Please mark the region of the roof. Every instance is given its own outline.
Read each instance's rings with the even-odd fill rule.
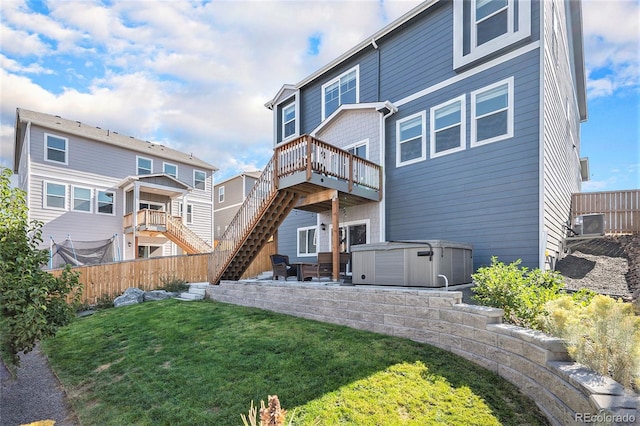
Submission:
[[[20,150],[19,129],[23,124],[30,123],[49,129],[112,145],[128,150],[186,164],[212,171],[218,171],[216,167],[191,155],[167,147],[163,145],[141,140],[130,136],[122,135],[114,131],[88,125],[78,121],[69,120],[58,116],[17,108],[16,113],[15,151],[14,168],[18,168]]]
[[[229,178],[215,184],[215,187],[218,187],[224,185],[229,182],[246,176],[247,177],[253,178],[255,179],[259,179],[262,174],[262,171],[258,170],[254,171],[243,172],[237,175],[235,175]]]

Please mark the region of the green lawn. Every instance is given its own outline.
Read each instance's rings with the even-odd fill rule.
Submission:
[[[533,402],[519,393],[516,388],[496,375],[452,354],[426,344],[260,310],[208,301],[184,303],[174,299],[103,311],[76,321],[60,330],[56,337],[43,343],[43,347],[62,382],[83,425],[242,425],[240,413],[247,413],[252,399],[257,405],[269,395],[277,394],[283,407],[294,417],[293,424],[412,425],[536,425],[547,423]]]

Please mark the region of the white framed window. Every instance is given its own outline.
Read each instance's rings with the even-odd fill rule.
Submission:
[[[415,163],[426,159],[426,112],[423,111],[400,120],[396,124],[396,166],[399,167]]]
[[[137,175],[142,175],[151,174],[153,170],[153,160],[151,159],[139,156],[136,156],[137,162]]]
[[[218,188],[218,202],[220,203],[224,202],[225,198],[225,188],[226,187],[222,186]]]
[[[298,251],[297,256],[299,257],[312,256],[317,254],[317,226],[311,226],[313,227],[298,228],[297,233],[297,243]]]
[[[188,224],[192,224],[193,222],[193,205],[188,203],[187,202],[186,222]],[[183,203],[179,203],[179,214],[182,218],[183,216]]]
[[[96,213],[110,215],[115,215],[115,193],[112,191],[108,191],[98,190],[96,199],[97,205]]]
[[[178,171],[178,166],[174,164],[163,162],[163,173],[173,177],[177,179]]]
[[[322,121],[330,115],[342,104],[354,104],[359,102],[359,66],[357,65],[334,79],[322,85]]]
[[[44,202],[43,204],[44,208],[60,210],[67,210],[67,185],[51,182],[44,182]]]
[[[92,213],[92,190],[88,188],[76,186],[72,186],[72,200],[71,209],[74,211]]]
[[[460,151],[465,150],[466,130],[465,95],[461,96],[431,108],[430,113],[431,132],[430,137],[430,157],[434,158]]]
[[[514,107],[513,103],[514,95],[514,77],[506,79],[475,91],[471,93],[471,147],[478,146],[497,141],[513,137]]]
[[[459,68],[531,36],[531,0],[472,0],[470,1],[454,1],[454,36],[453,40],[454,46],[454,68]]]
[[[44,134],[45,142],[45,160],[51,162],[67,165],[68,163],[68,139],[58,136],[46,133]]]
[[[368,149],[369,139],[365,139],[354,144],[346,146],[345,149],[346,151],[361,158],[368,159]]]
[[[144,201],[140,201],[139,206],[139,210],[148,210],[161,211],[165,211],[165,205],[161,203],[157,203]]]
[[[202,190],[206,190],[206,172],[198,170],[194,170],[193,175],[193,184],[194,188]]]
[[[282,139],[284,140],[290,137],[295,136],[296,132],[296,106],[295,101],[282,109]]]

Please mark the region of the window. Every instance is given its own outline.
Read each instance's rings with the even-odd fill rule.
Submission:
[[[322,108],[322,118],[323,120],[334,112],[341,104],[354,104],[359,102],[359,89],[358,85],[359,77],[359,66],[356,66],[335,79],[327,83],[322,86],[323,101]]]
[[[511,78],[494,84],[471,93],[471,147],[502,140],[508,138],[513,137],[513,84],[514,80],[512,76]]]
[[[153,169],[152,165],[153,161],[150,159],[138,156],[137,157],[137,175],[142,175],[151,174]]]
[[[472,0],[470,1],[454,1],[454,68],[458,68],[466,65],[531,36],[531,0]]]
[[[97,191],[97,212],[101,214],[105,214],[114,215],[115,213],[115,195],[113,191]]]
[[[187,208],[186,223],[188,224],[192,224],[193,222],[193,205],[191,204],[187,204]],[[179,203],[179,214],[182,218],[183,214],[183,203]]]
[[[141,201],[139,204],[139,210],[147,210],[162,211],[166,210],[164,204],[153,203],[151,202]]]
[[[178,169],[177,165],[176,165],[164,162],[166,163],[163,163],[163,173],[173,177],[177,178]]]
[[[421,161],[426,159],[426,136],[425,132],[426,124],[426,115],[424,111],[419,113],[398,121],[396,125],[396,139],[397,143],[396,154],[396,165],[399,167]]]
[[[64,164],[68,164],[68,139],[48,134],[45,133],[45,159],[48,161]]]
[[[82,212],[92,212],[91,197],[91,189],[73,186],[72,189],[72,198],[73,196],[72,205],[72,210]]]
[[[432,158],[460,151],[465,149],[466,128],[465,123],[466,118],[465,111],[465,94],[455,99],[431,108],[431,113],[430,117],[431,123],[431,142],[430,153]]]
[[[308,228],[298,228],[298,256],[309,256],[317,254],[316,241],[316,227],[310,227]]]
[[[296,134],[296,112],[295,103],[293,103],[283,108],[282,113],[282,126],[283,140],[287,138]]]
[[[220,186],[218,190],[218,199],[219,203],[220,203],[224,202],[225,196],[225,188],[224,186]]]
[[[45,182],[45,208],[50,208],[57,209],[66,210],[66,185],[49,182]]]
[[[346,151],[352,154],[362,158],[367,159],[367,152],[368,138],[367,140],[360,142],[357,143],[346,148]]]
[[[196,189],[205,190],[206,188],[206,172],[201,171],[197,170],[194,170],[193,174],[193,178],[194,182],[193,184]]]

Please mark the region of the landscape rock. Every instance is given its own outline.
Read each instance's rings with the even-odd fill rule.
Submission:
[[[127,306],[144,302],[144,291],[140,289],[136,288],[128,288],[122,295],[115,298],[113,303],[115,307]]]
[[[150,301],[161,300],[169,298],[175,297],[179,294],[178,293],[170,292],[168,292],[164,290],[154,290],[150,291],[144,292],[143,299],[143,301]]]

